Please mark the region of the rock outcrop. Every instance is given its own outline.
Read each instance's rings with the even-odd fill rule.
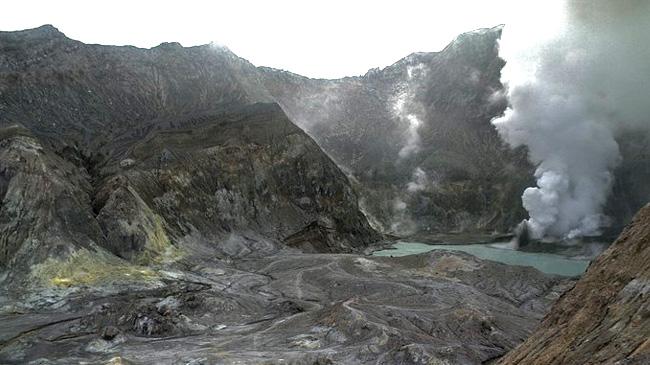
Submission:
[[[554,304],[550,312],[530,338],[502,359],[498,364],[650,364],[650,205],[646,205],[637,215],[612,246],[598,257],[590,266],[584,276]]]
[[[75,165],[44,148],[38,139],[19,124],[0,129],[0,176],[2,201],[0,211],[0,268],[10,270],[9,275],[19,275],[29,270],[31,266],[44,261],[49,258],[60,258],[66,256],[79,249],[99,249],[97,243],[102,241],[102,231],[94,216],[91,206],[90,193],[93,189],[87,178]]]

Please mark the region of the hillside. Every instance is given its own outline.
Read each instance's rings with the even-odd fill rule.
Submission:
[[[50,25],[31,30],[2,33],[0,64],[2,72],[2,96],[0,100],[3,125],[21,124],[58,152],[72,146],[99,163],[106,157],[124,156],[129,146],[153,131],[192,127],[187,121],[258,102],[279,104],[290,120],[306,132],[347,174],[360,200],[360,205],[375,229],[400,235],[437,232],[506,233],[527,216],[519,197],[526,187],[534,185],[533,166],[528,162],[526,149],[510,150],[501,139],[489,121],[502,113],[506,106],[499,74],[505,62],[497,56],[501,27],[477,30],[460,35],[440,52],[414,53],[383,69],[371,69],[364,75],[333,80],[311,79],[285,71],[255,66],[224,48],[209,45],[185,48],[176,43],[168,43],[149,49],[84,44],[70,39]],[[650,176],[650,135],[629,129],[617,136],[623,160],[615,172],[613,191],[605,210],[612,219],[611,233],[615,234],[650,197],[644,178]]]
[[[556,302],[532,336],[501,360],[499,364],[645,364],[650,363],[650,330],[648,293],[650,286],[650,205],[646,205],[642,210],[637,213],[633,221],[623,232],[613,245],[592,263],[583,277]]]
[[[383,69],[374,69],[362,76],[331,80],[310,79],[286,72],[263,68],[266,87],[291,118],[309,133],[335,161],[346,168],[358,183],[366,212],[375,219],[379,229],[400,234],[459,231],[468,232],[506,232],[526,216],[519,199],[520,192],[532,183],[532,168],[527,161],[525,150],[510,151],[504,144],[489,121],[505,110],[506,102],[501,95],[500,70],[504,63],[498,56],[497,42],[501,33],[501,27],[464,33],[438,53],[415,53]]]
[[[192,246],[215,246],[224,257],[264,254],[285,246],[285,239],[292,237],[289,245],[310,251],[329,252],[358,251],[380,238],[357,207],[357,197],[345,175],[302,130],[292,123],[280,108],[265,96],[264,88],[254,82],[255,67],[226,50],[209,46],[186,48],[170,43],[151,49],[90,45],[71,40],[50,25],[31,30],[0,33],[0,153],[2,205],[0,211],[0,266],[11,278],[23,276],[48,260],[66,260],[91,251],[91,257],[107,257],[106,252],[138,264],[178,259]],[[315,225],[324,233],[310,243],[300,236],[300,232]]]
[[[464,33],[439,52],[414,53],[383,69],[372,69],[362,76],[331,80],[311,79],[284,71],[262,68],[266,88],[294,122],[307,131],[325,151],[352,176],[362,199],[361,204],[374,226],[383,231],[404,235],[435,232],[475,232],[479,233],[508,232],[527,215],[519,198],[526,187],[535,186],[534,171],[524,148],[512,150],[505,146],[490,121],[503,113],[507,105],[503,86],[500,81],[501,71],[505,63],[498,55],[498,43],[502,30],[501,26]],[[611,219],[611,227],[604,233],[615,237],[638,209],[650,199],[649,185],[642,183],[650,179],[650,136],[646,130],[630,129],[621,132],[616,136],[622,159],[614,174],[614,186],[604,211]]]

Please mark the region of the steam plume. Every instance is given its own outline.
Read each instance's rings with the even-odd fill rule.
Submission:
[[[393,111],[396,117],[403,123],[407,125],[407,134],[405,144],[400,151],[398,155],[400,159],[405,158],[419,151],[420,147],[420,142],[419,129],[422,123],[418,116],[421,106],[414,102],[414,97],[416,86],[425,73],[425,69],[421,63],[415,66],[411,65],[407,66],[407,80],[401,87],[402,90],[394,97],[393,106]]]
[[[500,54],[507,62],[502,74],[510,105],[503,116],[492,121],[503,138],[513,146],[528,146],[531,162],[538,166],[535,174],[537,186],[526,189],[522,196],[523,204],[529,213],[528,225],[533,237],[551,236],[568,238],[597,234],[608,220],[601,214],[612,185],[612,171],[620,161],[619,149],[615,138],[617,131],[624,127],[647,127],[650,113],[650,42],[646,39],[650,26],[650,2],[641,0],[617,1],[596,0],[592,1],[569,1],[564,4],[563,18],[557,22],[552,30],[546,28],[545,37],[533,39],[528,35],[540,34],[540,24],[532,19],[540,16],[537,12],[506,26],[500,46]]]
[[[414,193],[420,191],[425,190],[429,184],[429,179],[425,171],[420,168],[421,167],[416,167],[413,172],[412,181],[407,183],[407,191],[410,193]]]

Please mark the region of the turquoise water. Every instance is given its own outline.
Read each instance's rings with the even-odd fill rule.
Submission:
[[[500,262],[510,265],[531,266],[545,273],[567,276],[575,276],[583,274],[589,264],[589,260],[581,259],[571,259],[560,255],[547,253],[527,252],[496,247],[494,245],[482,244],[456,245],[446,245],[442,244],[432,245],[414,242],[400,242],[395,244],[393,249],[382,250],[373,252],[373,256],[403,256],[417,254],[434,250],[443,250],[462,251],[483,259]]]

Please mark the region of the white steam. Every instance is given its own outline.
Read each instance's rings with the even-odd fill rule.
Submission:
[[[398,153],[398,162],[420,151],[421,143],[419,132],[422,122],[420,117],[424,112],[423,107],[416,97],[422,82],[425,78],[427,70],[424,63],[408,64],[406,68],[407,77],[401,84],[397,85],[392,101],[392,112],[405,129],[404,144]],[[397,234],[402,235],[412,234],[416,231],[417,225],[409,213],[408,205],[402,198],[410,201],[416,194],[434,186],[424,170],[419,167],[415,167],[410,181],[406,183],[402,197],[395,197],[392,203],[392,218],[391,230]]]
[[[413,193],[421,191],[426,189],[429,185],[429,179],[425,171],[420,168],[421,167],[416,167],[413,173],[412,180],[407,183],[407,190],[409,193]]]
[[[413,234],[416,230],[416,225],[413,220],[408,211],[406,202],[405,202],[399,197],[395,197],[392,202],[392,207],[393,217],[391,225],[391,231],[396,234],[402,236]]]
[[[524,17],[505,26],[499,53],[507,62],[502,74],[510,105],[503,116],[492,121],[502,136],[512,146],[524,145],[528,147],[530,159],[537,167],[535,174],[537,186],[526,189],[522,196],[523,204],[529,213],[528,225],[534,238],[546,236],[571,237],[597,234],[607,221],[601,212],[612,187],[612,172],[620,160],[619,149],[615,138],[617,131],[624,127],[647,127],[650,113],[650,42],[646,39],[650,25],[650,1],[617,1],[595,0],[591,1],[569,1],[552,17],[556,22],[543,29],[533,18],[551,19],[540,15],[535,9],[528,10],[529,17]]]
[[[407,126],[405,145],[401,149],[398,154],[399,158],[405,158],[419,151],[420,147],[420,142],[419,129],[422,123],[418,116],[418,112],[421,107],[414,101],[414,97],[416,90],[417,83],[425,73],[424,64],[419,64],[415,66],[407,65],[407,80],[401,87],[402,90],[394,97],[393,106],[393,112],[398,119]]]

